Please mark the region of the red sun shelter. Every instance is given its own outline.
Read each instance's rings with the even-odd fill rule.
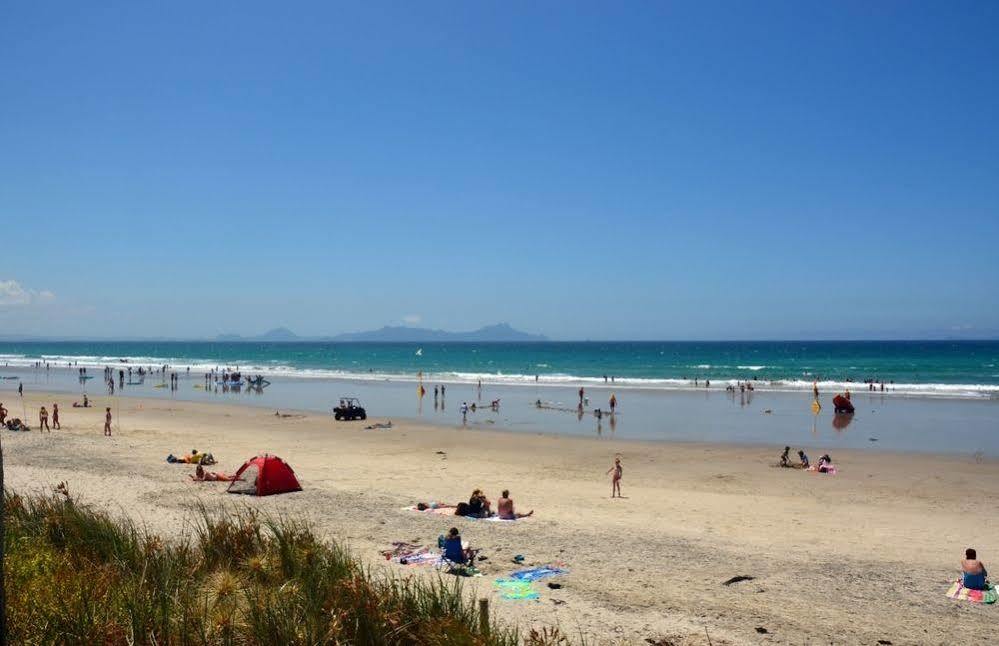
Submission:
[[[262,496],[296,491],[300,491],[301,487],[291,467],[279,457],[267,454],[261,454],[245,462],[236,473],[234,479],[226,490],[230,493],[238,493]]]

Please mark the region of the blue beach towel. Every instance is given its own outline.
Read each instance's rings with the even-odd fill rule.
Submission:
[[[540,567],[522,570],[515,572],[510,575],[512,579],[528,582],[534,582],[546,578],[566,574],[566,571],[560,568],[552,566],[544,566]]]

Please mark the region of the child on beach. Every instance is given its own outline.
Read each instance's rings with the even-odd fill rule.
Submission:
[[[52,422],[53,428],[57,429],[61,429],[59,418],[59,413],[58,404],[54,403],[52,413]]]
[[[39,423],[40,431],[45,430],[51,431],[48,421],[48,413],[45,407],[41,406],[39,414]]]
[[[111,438],[111,427],[112,415],[110,407],[106,407],[106,412],[104,430],[104,435]]]
[[[623,466],[622,468],[620,457],[616,457],[613,466],[608,470],[607,474],[613,473],[612,480],[612,497],[621,497],[620,481],[623,474]]]

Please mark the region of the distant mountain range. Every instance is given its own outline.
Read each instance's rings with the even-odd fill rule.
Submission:
[[[526,333],[515,329],[505,322],[484,327],[470,332],[458,332],[401,326],[386,326],[378,330],[340,334],[335,336],[317,337],[300,337],[287,328],[276,328],[258,336],[243,336],[235,334],[220,334],[215,340],[222,342],[407,342],[530,342],[549,341],[544,335]]]

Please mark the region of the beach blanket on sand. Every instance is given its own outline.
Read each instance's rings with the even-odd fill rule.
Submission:
[[[955,581],[946,594],[950,599],[967,601],[975,603],[994,604],[999,597],[994,585],[990,584],[987,590],[973,590],[964,587],[961,581]]]
[[[439,551],[433,551],[426,547],[411,543],[397,541],[393,543],[393,548],[389,550],[385,550],[381,552],[386,559],[402,565],[421,565],[436,564],[441,562],[441,555]]]
[[[566,570],[550,565],[516,571],[510,575],[511,579],[517,580],[529,583],[551,577],[566,574]]]
[[[508,600],[533,600],[539,598],[539,593],[533,589],[531,582],[517,579],[496,579],[493,584],[498,590],[501,598]]]
[[[434,508],[428,508],[424,510],[420,510],[415,505],[405,507],[401,510],[406,511],[428,514],[431,514],[445,516],[453,516],[455,513],[455,507],[451,506],[441,506]]]

